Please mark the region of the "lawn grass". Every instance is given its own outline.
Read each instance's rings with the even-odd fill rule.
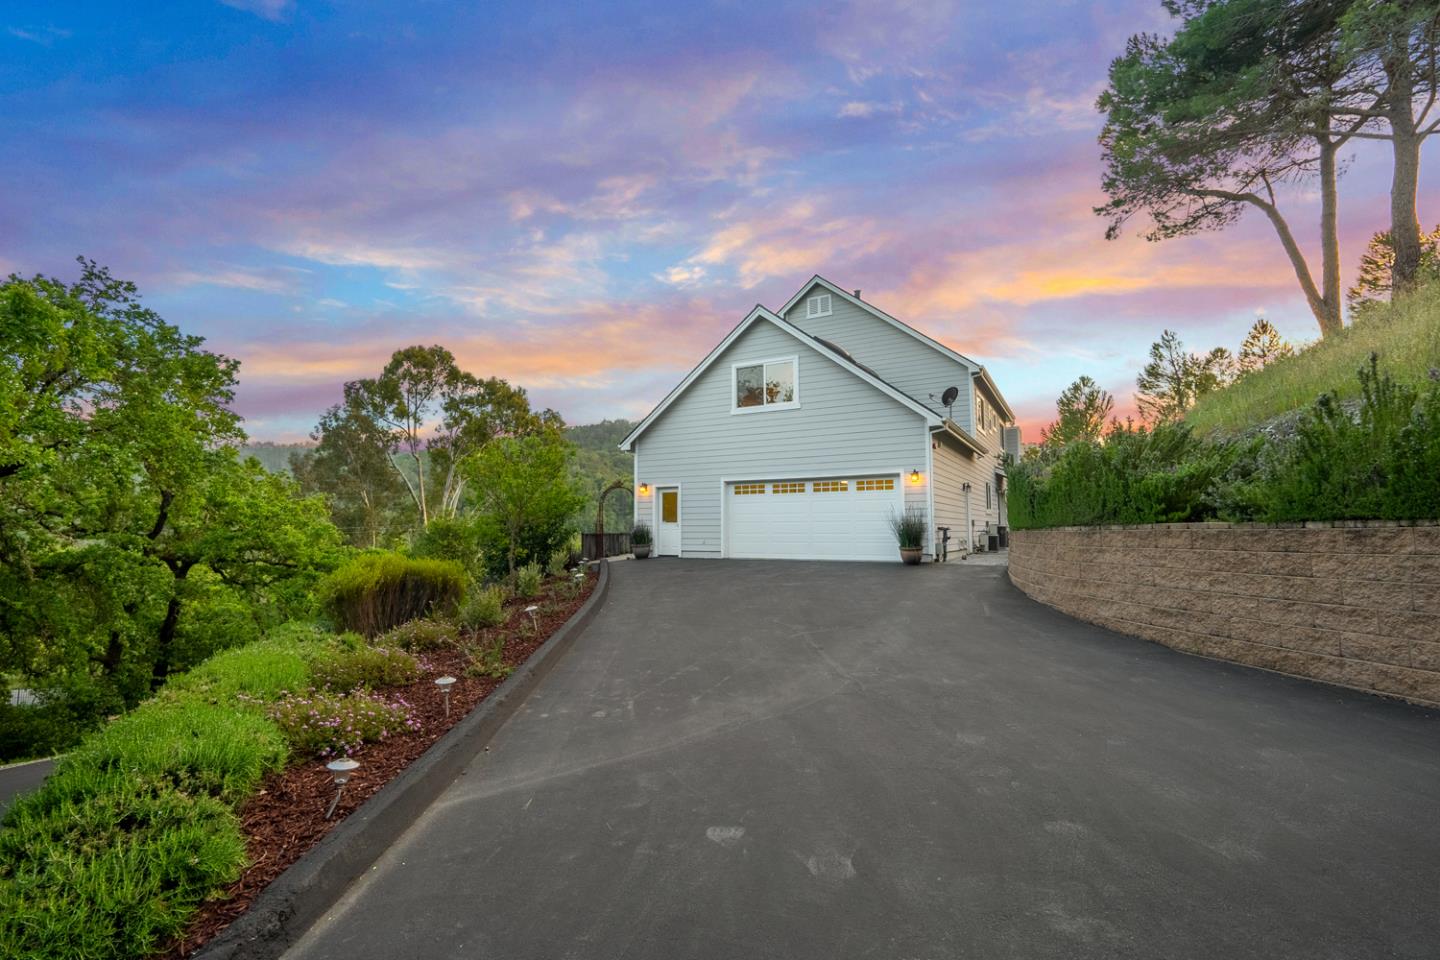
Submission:
[[[1312,404],[1321,394],[1334,390],[1345,400],[1359,395],[1360,383],[1356,373],[1365,366],[1372,351],[1379,356],[1380,369],[1402,383],[1417,384],[1426,379],[1431,369],[1440,368],[1440,284],[1433,284],[1398,304],[1380,307],[1364,319],[1298,353],[1295,357],[1280,360],[1224,389],[1202,398],[1184,419],[1200,434],[1240,434],[1259,424]]]

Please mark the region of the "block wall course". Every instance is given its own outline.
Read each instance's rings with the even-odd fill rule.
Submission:
[[[1031,597],[1084,620],[1186,652],[1419,702],[1440,705],[1440,525],[1429,523],[1352,522],[1280,525],[1206,523],[1011,532],[1010,579]]]

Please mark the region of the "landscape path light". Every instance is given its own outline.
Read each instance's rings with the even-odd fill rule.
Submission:
[[[524,610],[524,612],[529,615],[532,622],[532,631],[538,631],[538,624],[536,615],[538,610],[538,606],[533,604],[528,606]]]
[[[354,770],[359,767],[359,762],[348,757],[344,757],[329,762],[325,765],[331,773],[333,781],[337,787],[336,793],[326,812],[325,819],[329,819],[333,816],[344,789]]]
[[[444,706],[444,715],[448,719],[450,712],[450,691],[452,686],[457,682],[456,678],[447,675],[437,678],[434,682],[436,686],[440,688],[443,696]]]

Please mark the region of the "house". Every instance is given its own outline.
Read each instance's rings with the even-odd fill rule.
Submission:
[[[620,447],[634,453],[635,522],[652,526],[655,554],[687,557],[864,560],[899,561],[898,549],[888,521],[907,507],[919,507],[931,519],[927,557],[938,557],[947,543],[951,554],[998,532],[1006,524],[1002,451],[1018,456],[1020,439],[1011,409],[985,368],[818,275],[775,312],[758,305],[626,437]]]

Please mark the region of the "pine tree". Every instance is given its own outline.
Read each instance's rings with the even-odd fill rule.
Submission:
[[[1348,290],[1346,298],[1352,321],[1361,317],[1375,306],[1389,301],[1393,286],[1394,248],[1390,231],[1379,231],[1372,237],[1360,262],[1359,271],[1355,284]],[[1440,279],[1440,224],[1432,233],[1421,235],[1421,248],[1418,279],[1422,281]]]
[[[1234,378],[1234,359],[1229,350],[1219,346],[1203,356],[1188,352],[1176,332],[1165,329],[1160,340],[1151,346],[1148,361],[1137,378],[1137,404],[1142,415],[1153,424],[1177,420],[1201,397],[1228,384]]]
[[[1265,317],[1258,317],[1242,342],[1236,363],[1236,376],[1242,376],[1256,371],[1283,357],[1293,356],[1295,352],[1293,346],[1283,339],[1278,330]]]
[[[1042,431],[1042,443],[1048,446],[1060,447],[1077,440],[1099,441],[1113,410],[1114,400],[1110,393],[1099,387],[1092,378],[1083,375],[1062,392],[1057,401],[1057,420]]]

